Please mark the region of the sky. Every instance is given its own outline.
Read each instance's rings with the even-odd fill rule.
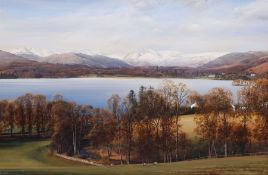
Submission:
[[[29,47],[46,49],[57,52],[76,51],[83,51],[108,55],[122,55],[132,52],[138,52],[149,49],[158,50],[167,50],[178,51],[182,53],[223,52],[268,50],[268,0],[0,0],[0,50],[9,50],[15,48]]]

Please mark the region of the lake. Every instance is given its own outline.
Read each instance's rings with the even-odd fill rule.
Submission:
[[[65,79],[0,79],[0,99],[14,99],[19,96],[26,94],[24,93],[42,94],[46,95],[48,99],[52,99],[55,94],[59,94],[63,95],[66,100],[73,101],[80,104],[90,104],[96,107],[102,107],[106,106],[106,102],[109,97],[113,94],[118,94],[121,96],[125,96],[132,89],[137,93],[141,85],[148,87],[151,86],[157,88],[160,86],[164,79],[160,78],[71,78]],[[203,94],[205,93],[210,89],[216,87],[222,87],[231,90],[235,95],[240,88],[241,87],[236,86],[232,86],[232,81],[226,80],[218,80],[196,79],[188,79],[168,78],[176,82],[182,82],[188,85],[189,88]]]

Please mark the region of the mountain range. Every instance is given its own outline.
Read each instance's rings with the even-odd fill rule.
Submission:
[[[82,65],[90,67],[101,68],[114,68],[129,67],[130,65],[118,59],[108,57],[100,55],[89,55],[81,53],[69,53],[57,54],[53,54],[49,56],[42,57],[34,53],[29,51],[25,52],[20,52],[22,51],[13,54],[8,52],[2,51],[0,51],[0,64],[6,64],[14,62],[20,62],[25,61],[30,62],[31,60],[34,64],[34,62],[47,63],[55,64],[70,65]]]
[[[226,53],[210,52],[206,53],[188,54],[183,54],[179,52],[175,51],[157,51],[150,49],[139,52],[135,52],[129,53],[124,56],[121,56],[117,59],[122,61],[130,65],[135,66],[163,66],[167,67],[171,66],[188,67],[197,67],[209,62],[210,61],[215,59],[220,56],[224,55]],[[9,51],[16,55],[21,56],[28,59],[37,61],[41,62],[45,62],[63,64],[81,64],[90,65],[94,62],[84,60],[86,59],[93,60],[95,63],[96,59],[94,58],[100,59],[104,59],[106,60],[112,57],[96,54],[90,54],[70,52],[71,53],[54,53],[51,51],[47,51],[42,49],[27,48],[17,49]]]
[[[14,69],[11,72],[19,69],[20,71],[25,70],[30,67],[20,67],[24,65],[30,66],[36,70],[35,74],[41,65],[47,71],[52,67],[56,71],[58,66],[64,69],[70,69],[73,71],[74,67],[77,75],[78,75],[77,69],[78,67],[84,70],[88,74],[88,68],[101,69],[109,68],[110,69],[127,68],[123,70],[126,72],[130,70],[135,72],[135,75],[150,75],[151,69],[158,75],[164,74],[161,72],[156,73],[153,67],[157,66],[164,67],[164,72],[173,72],[174,75],[178,73],[199,75],[200,72],[210,73],[244,74],[247,73],[268,74],[268,51],[235,52],[226,54],[216,53],[192,54],[182,54],[178,52],[166,51],[157,52],[153,50],[148,50],[137,53],[131,53],[119,59],[101,55],[92,55],[81,53],[76,53],[72,52],[66,53],[60,53],[52,54],[48,52],[41,54],[36,52],[36,50],[29,49],[27,50],[21,50],[13,51],[12,53],[4,51],[0,51],[0,72],[6,71],[7,66],[12,65]],[[137,66],[142,68],[137,70]],[[173,67],[172,70],[167,67]],[[120,74],[124,74],[124,72],[120,72]]]

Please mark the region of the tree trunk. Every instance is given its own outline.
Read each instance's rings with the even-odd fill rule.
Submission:
[[[14,124],[10,123],[10,136],[14,135],[13,134],[13,125]]]
[[[176,116],[176,148],[175,161],[179,160],[178,159],[178,148],[179,134],[178,118],[178,116]]]
[[[111,153],[111,149],[109,145],[107,145],[107,154],[109,162],[110,162]]]
[[[76,133],[76,125],[74,125],[73,128],[73,146],[74,156],[76,154],[77,150],[77,146]]]
[[[208,157],[211,158],[212,153],[211,148],[212,146],[210,145],[212,145],[210,141],[208,144]]]
[[[227,144],[228,130],[228,124],[225,112],[224,114],[224,149],[225,157],[229,156],[228,155]]]
[[[229,156],[228,155],[227,150],[227,143],[225,141],[224,147],[225,157]]]
[[[28,109],[28,114],[27,112],[29,121],[27,122],[29,122],[28,125],[28,129],[29,135],[32,135],[32,127],[33,129],[32,124],[32,112],[30,110],[32,109]]]
[[[25,133],[25,125],[23,121],[21,124],[22,129],[21,127],[21,134],[24,135]]]
[[[212,143],[213,147],[215,156],[217,157],[217,153],[214,140],[213,141]]]
[[[129,129],[128,133],[129,132],[128,147],[128,156],[127,163],[130,164],[131,150],[132,135],[132,129],[131,122],[129,122],[129,126],[128,131]]]
[[[121,166],[123,163],[123,158],[121,146],[121,140],[119,141],[120,143],[119,144],[119,148],[120,160]]]

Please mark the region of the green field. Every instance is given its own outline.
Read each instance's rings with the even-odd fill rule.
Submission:
[[[146,165],[115,166],[109,167],[97,167],[79,164],[61,159],[50,155],[48,150],[49,141],[39,141],[17,142],[11,141],[13,142],[0,142],[0,174],[30,174],[47,175],[54,174],[58,175],[62,174],[67,175],[85,174],[96,175],[106,174],[115,175],[121,175],[125,174],[130,175],[159,175],[174,174],[178,175],[193,174],[208,174],[212,175],[223,174],[260,174],[264,175],[268,174],[268,156],[244,157],[200,160],[179,162],[170,164]]]

